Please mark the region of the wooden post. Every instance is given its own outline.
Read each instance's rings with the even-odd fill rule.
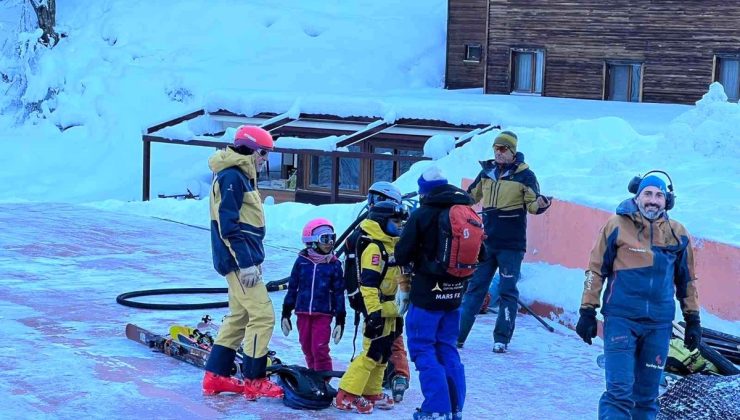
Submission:
[[[338,202],[339,182],[339,158],[335,151],[331,156],[332,162],[331,185],[331,192],[330,203],[334,203]]]
[[[150,184],[151,156],[151,143],[145,135],[142,139],[143,143],[143,163],[142,196],[142,201],[150,201]]]

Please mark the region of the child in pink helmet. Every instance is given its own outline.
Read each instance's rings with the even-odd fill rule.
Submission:
[[[332,362],[329,352],[329,341],[331,337],[337,345],[343,334],[346,316],[344,293],[345,289],[342,265],[333,253],[336,236],[332,223],[325,219],[319,218],[308,222],[303,229],[302,240],[307,247],[300,251],[293,267],[288,285],[288,291],[283,303],[281,327],[285,337],[292,331],[291,314],[295,309],[300,344],[306,360],[307,367],[317,371],[332,370]],[[335,319],[335,327],[331,328],[332,317]]]

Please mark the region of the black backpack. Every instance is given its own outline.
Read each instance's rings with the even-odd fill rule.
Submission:
[[[267,368],[268,371],[278,376],[278,384],[284,389],[284,394],[283,403],[290,408],[306,410],[318,410],[328,408],[331,404],[337,393],[337,391],[328,383],[327,379],[334,377],[341,378],[344,372],[336,371],[323,371],[319,372],[302,366],[294,365],[287,365],[277,364]]]
[[[381,274],[381,280],[385,277],[388,267],[389,256],[382,242],[374,239],[366,235],[364,231],[358,229],[349,236],[345,245],[346,254],[344,270],[345,282],[345,286],[350,306],[355,311],[366,315],[366,309],[359,288],[360,269],[359,258],[370,243],[374,243],[379,247],[384,265]]]

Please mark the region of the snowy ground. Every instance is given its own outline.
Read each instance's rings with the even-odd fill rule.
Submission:
[[[150,311],[124,307],[115,303],[116,295],[132,290],[179,287],[224,287],[224,281],[212,270],[208,232],[141,216],[134,216],[65,204],[17,204],[0,206],[0,277],[5,285],[0,293],[0,318],[5,326],[0,368],[4,373],[0,386],[0,399],[4,418],[243,418],[248,413],[260,418],[289,415],[301,418],[344,418],[354,416],[329,409],[316,413],[296,412],[275,401],[247,402],[238,397],[206,398],[200,395],[201,370],[154,352],[124,337],[124,326],[128,321],[164,333],[171,323],[196,323],[204,311]],[[499,355],[491,353],[491,333],[495,319],[493,315],[481,316],[461,354],[467,370],[468,383],[467,418],[592,418],[603,386],[602,373],[594,362],[602,347],[584,345],[573,332],[556,324],[556,333],[548,333],[533,317],[521,315],[510,353]],[[296,334],[285,338],[276,327],[271,346],[283,360],[293,364],[303,362]],[[409,418],[422,399],[415,373],[406,401],[389,413],[375,412],[373,418]],[[265,267],[271,279],[286,275],[294,257],[292,252],[270,247]],[[332,351],[338,369],[344,369],[352,352],[350,331]],[[284,291],[271,294],[278,314]],[[176,298],[180,301],[202,301],[215,296]],[[211,315],[218,320],[226,310],[209,310]]]

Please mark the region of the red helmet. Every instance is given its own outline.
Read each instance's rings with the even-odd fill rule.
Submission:
[[[272,150],[274,147],[274,142],[270,133],[262,128],[257,126],[241,125],[243,126],[238,127],[234,138],[234,147],[245,146],[253,150]]]

